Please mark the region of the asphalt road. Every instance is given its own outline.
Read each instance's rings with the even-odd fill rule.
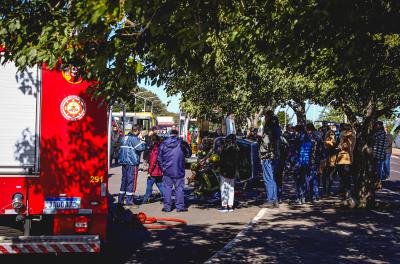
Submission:
[[[336,199],[326,199],[317,204],[298,207],[284,203],[278,210],[268,209],[255,227],[246,232],[246,236],[236,241],[233,247],[212,259],[210,263],[357,263],[400,263],[400,225],[398,220],[400,216],[400,158],[392,158],[392,174],[390,180],[385,183],[378,197],[382,205],[375,210],[347,209],[342,208]],[[151,216],[183,218],[189,225],[167,230],[148,230],[139,225],[110,223],[109,230],[109,243],[103,247],[103,253],[97,256],[87,255],[48,256],[44,255],[28,256],[14,256],[0,259],[0,263],[74,263],[110,263],[114,264],[135,263],[203,263],[233,239],[260,210],[256,201],[246,202],[246,197],[238,197],[242,201],[238,210],[229,214],[222,214],[217,211],[215,204],[194,202],[189,203],[189,213],[161,213],[162,206],[159,202],[143,205],[138,209],[125,212],[127,217],[142,211]],[[120,181],[120,167],[110,170],[109,189],[111,206],[115,203]],[[137,194],[144,194],[146,174],[140,173]]]

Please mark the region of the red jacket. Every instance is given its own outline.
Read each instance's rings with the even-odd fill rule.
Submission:
[[[155,176],[159,177],[163,176],[163,173],[160,168],[157,160],[159,151],[160,142],[155,142],[150,151],[148,166],[149,164],[148,170],[148,174],[149,172],[150,176]]]

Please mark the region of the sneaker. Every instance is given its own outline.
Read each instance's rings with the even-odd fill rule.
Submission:
[[[279,202],[277,200],[273,202],[273,207],[275,208],[279,208]]]
[[[220,212],[224,212],[222,213],[227,212],[229,211],[228,208],[228,207],[222,207],[217,210]]]
[[[302,204],[305,204],[306,203],[306,199],[304,198],[302,198],[300,199]]]
[[[164,208],[162,208],[162,212],[171,212],[173,210],[170,209],[168,210]]]
[[[296,205],[303,205],[302,199],[299,199],[299,198],[295,200],[294,203]]]
[[[153,203],[153,199],[151,198],[146,199],[148,200],[143,200],[142,204],[148,204]]]
[[[354,199],[350,197],[350,198],[347,199],[347,206],[350,208],[355,208],[357,204],[356,203]]]
[[[228,210],[229,212],[233,212],[234,210],[234,208],[233,207],[229,207],[228,205]]]
[[[187,208],[183,208],[181,209],[177,209],[176,212],[188,212],[188,209]]]

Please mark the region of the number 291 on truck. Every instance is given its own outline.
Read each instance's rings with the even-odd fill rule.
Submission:
[[[52,71],[43,66],[38,66],[19,71],[13,63],[0,64],[0,220],[0,254],[41,253],[100,252],[100,242],[106,239],[107,216],[108,208],[107,200],[108,142],[107,108],[87,93],[88,82],[82,80],[78,69],[71,67],[59,67]]]

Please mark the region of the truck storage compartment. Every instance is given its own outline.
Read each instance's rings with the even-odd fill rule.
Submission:
[[[23,71],[18,71],[18,68],[12,63],[7,63],[0,66],[0,77],[1,81],[0,86],[1,91],[0,102],[0,123],[3,127],[0,131],[0,177],[7,175],[26,175],[33,174],[38,171],[38,154],[39,148],[38,144],[39,134],[39,125],[40,89],[40,69],[37,67],[29,68]]]

